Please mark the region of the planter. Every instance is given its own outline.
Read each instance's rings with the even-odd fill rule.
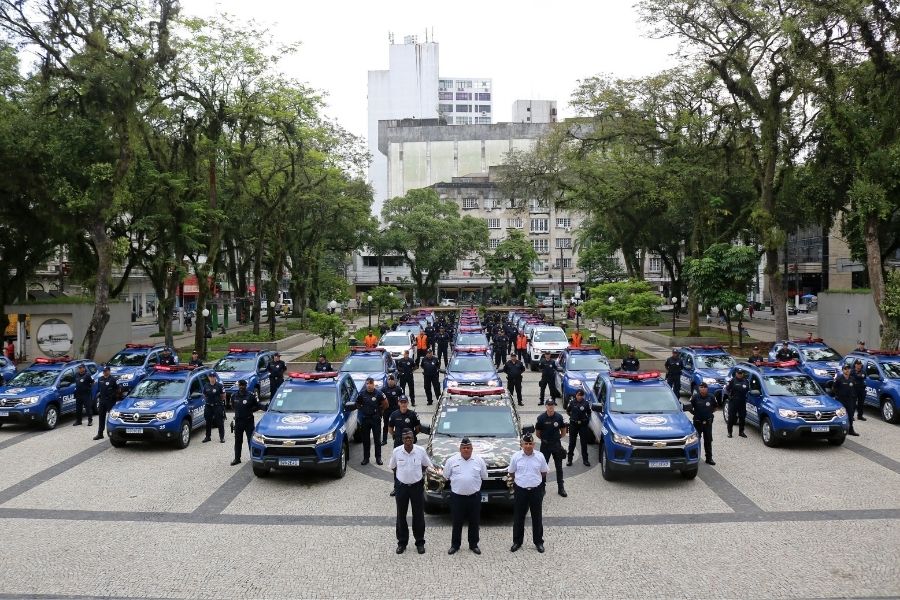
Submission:
[[[306,332],[299,332],[279,340],[264,342],[233,342],[228,344],[228,348],[255,349],[277,351],[282,351],[290,349],[309,341],[319,339],[316,335]]]
[[[695,345],[725,345],[726,343],[715,337],[674,337],[653,331],[641,330],[635,330],[628,333],[633,336],[662,347],[682,346]]]

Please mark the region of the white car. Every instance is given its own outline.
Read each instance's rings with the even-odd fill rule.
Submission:
[[[528,339],[527,351],[530,358],[532,370],[537,370],[538,364],[544,351],[550,354],[551,359],[556,359],[561,352],[568,347],[569,341],[564,330],[562,328],[554,326],[536,326],[531,332]]]
[[[409,351],[409,357],[414,360],[417,360],[415,337],[410,331],[388,331],[383,335],[378,344],[379,347],[383,347],[389,352],[392,359],[397,360],[403,357],[403,351]]]
[[[441,299],[439,306],[446,307],[456,307],[457,304],[455,300],[447,298],[446,298],[442,300]]]

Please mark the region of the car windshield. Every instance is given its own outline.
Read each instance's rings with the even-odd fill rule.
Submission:
[[[567,365],[568,370],[579,371],[604,370],[609,370],[610,367],[608,359],[602,354],[585,354],[580,353],[576,354],[570,354],[567,361]]]
[[[486,336],[480,333],[461,333],[458,337],[456,343],[459,346],[481,346],[488,347],[488,342]]]
[[[128,396],[132,398],[179,398],[184,394],[186,385],[186,379],[167,379],[146,379],[140,382],[136,388]]]
[[[454,357],[451,363],[449,370],[453,372],[460,373],[494,371],[494,366],[490,359],[483,355],[460,355]]]
[[[53,385],[59,373],[58,371],[40,370],[27,370],[21,372],[7,384],[7,386],[24,387],[43,387]]]
[[[246,358],[224,357],[217,362],[213,368],[217,372],[228,372],[251,371],[255,369],[256,362],[256,358]]]
[[[817,396],[823,393],[821,389],[813,379],[804,375],[773,375],[764,377],[767,389],[769,395],[776,396]]]
[[[734,358],[728,355],[698,355],[695,359],[696,368],[723,369],[730,368],[736,364]]]
[[[136,352],[119,352],[110,359],[106,364],[113,367],[135,367],[143,365],[146,357],[146,353]]]
[[[609,411],[615,413],[642,413],[646,414],[675,412],[680,410],[673,393],[668,387],[616,387],[610,400]]]
[[[811,347],[802,349],[804,358],[809,361],[839,361],[842,356],[830,347]]]
[[[410,346],[410,340],[408,334],[387,334],[382,337],[379,343],[380,346]]]
[[[303,386],[297,387],[287,386],[280,389],[277,393],[270,409],[271,412],[297,413],[306,413],[325,412],[332,413],[337,410],[336,393],[334,387],[307,387]]]
[[[560,330],[539,330],[534,333],[534,342],[568,342],[567,338],[564,332]]]
[[[514,438],[519,436],[514,423],[511,408],[504,406],[488,406],[468,405],[445,408],[440,412],[436,425],[435,435],[453,437],[495,437]]]
[[[900,379],[900,362],[882,362],[881,365],[887,377],[893,379]]]
[[[380,356],[366,355],[350,355],[344,361],[340,369],[341,372],[380,372],[384,370],[384,364],[383,360]]]

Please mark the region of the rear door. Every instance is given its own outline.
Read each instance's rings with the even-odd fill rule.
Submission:
[[[191,378],[189,388],[187,401],[188,405],[188,409],[192,417],[192,428],[195,429],[205,424],[203,388],[202,376],[196,375]]]
[[[75,410],[75,399],[74,395],[75,389],[75,373],[73,368],[64,369],[58,380],[57,389],[60,399],[61,406],[60,411],[62,415]]]
[[[866,375],[865,384],[866,388],[865,403],[872,406],[880,408],[879,397],[880,390],[884,382],[883,377],[878,368],[875,362],[871,360],[867,360],[865,364],[865,371]]]
[[[749,390],[746,405],[747,420],[759,426],[759,409],[763,398],[761,381],[758,375],[754,374],[746,374],[749,382]]]
[[[258,357],[256,368],[259,387],[259,398],[265,397],[270,398],[271,382],[267,370],[271,360],[271,354],[264,354]]]

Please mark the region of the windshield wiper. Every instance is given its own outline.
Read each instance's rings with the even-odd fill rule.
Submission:
[[[653,410],[649,411],[636,411],[631,414],[665,414],[672,411],[656,410]]]

